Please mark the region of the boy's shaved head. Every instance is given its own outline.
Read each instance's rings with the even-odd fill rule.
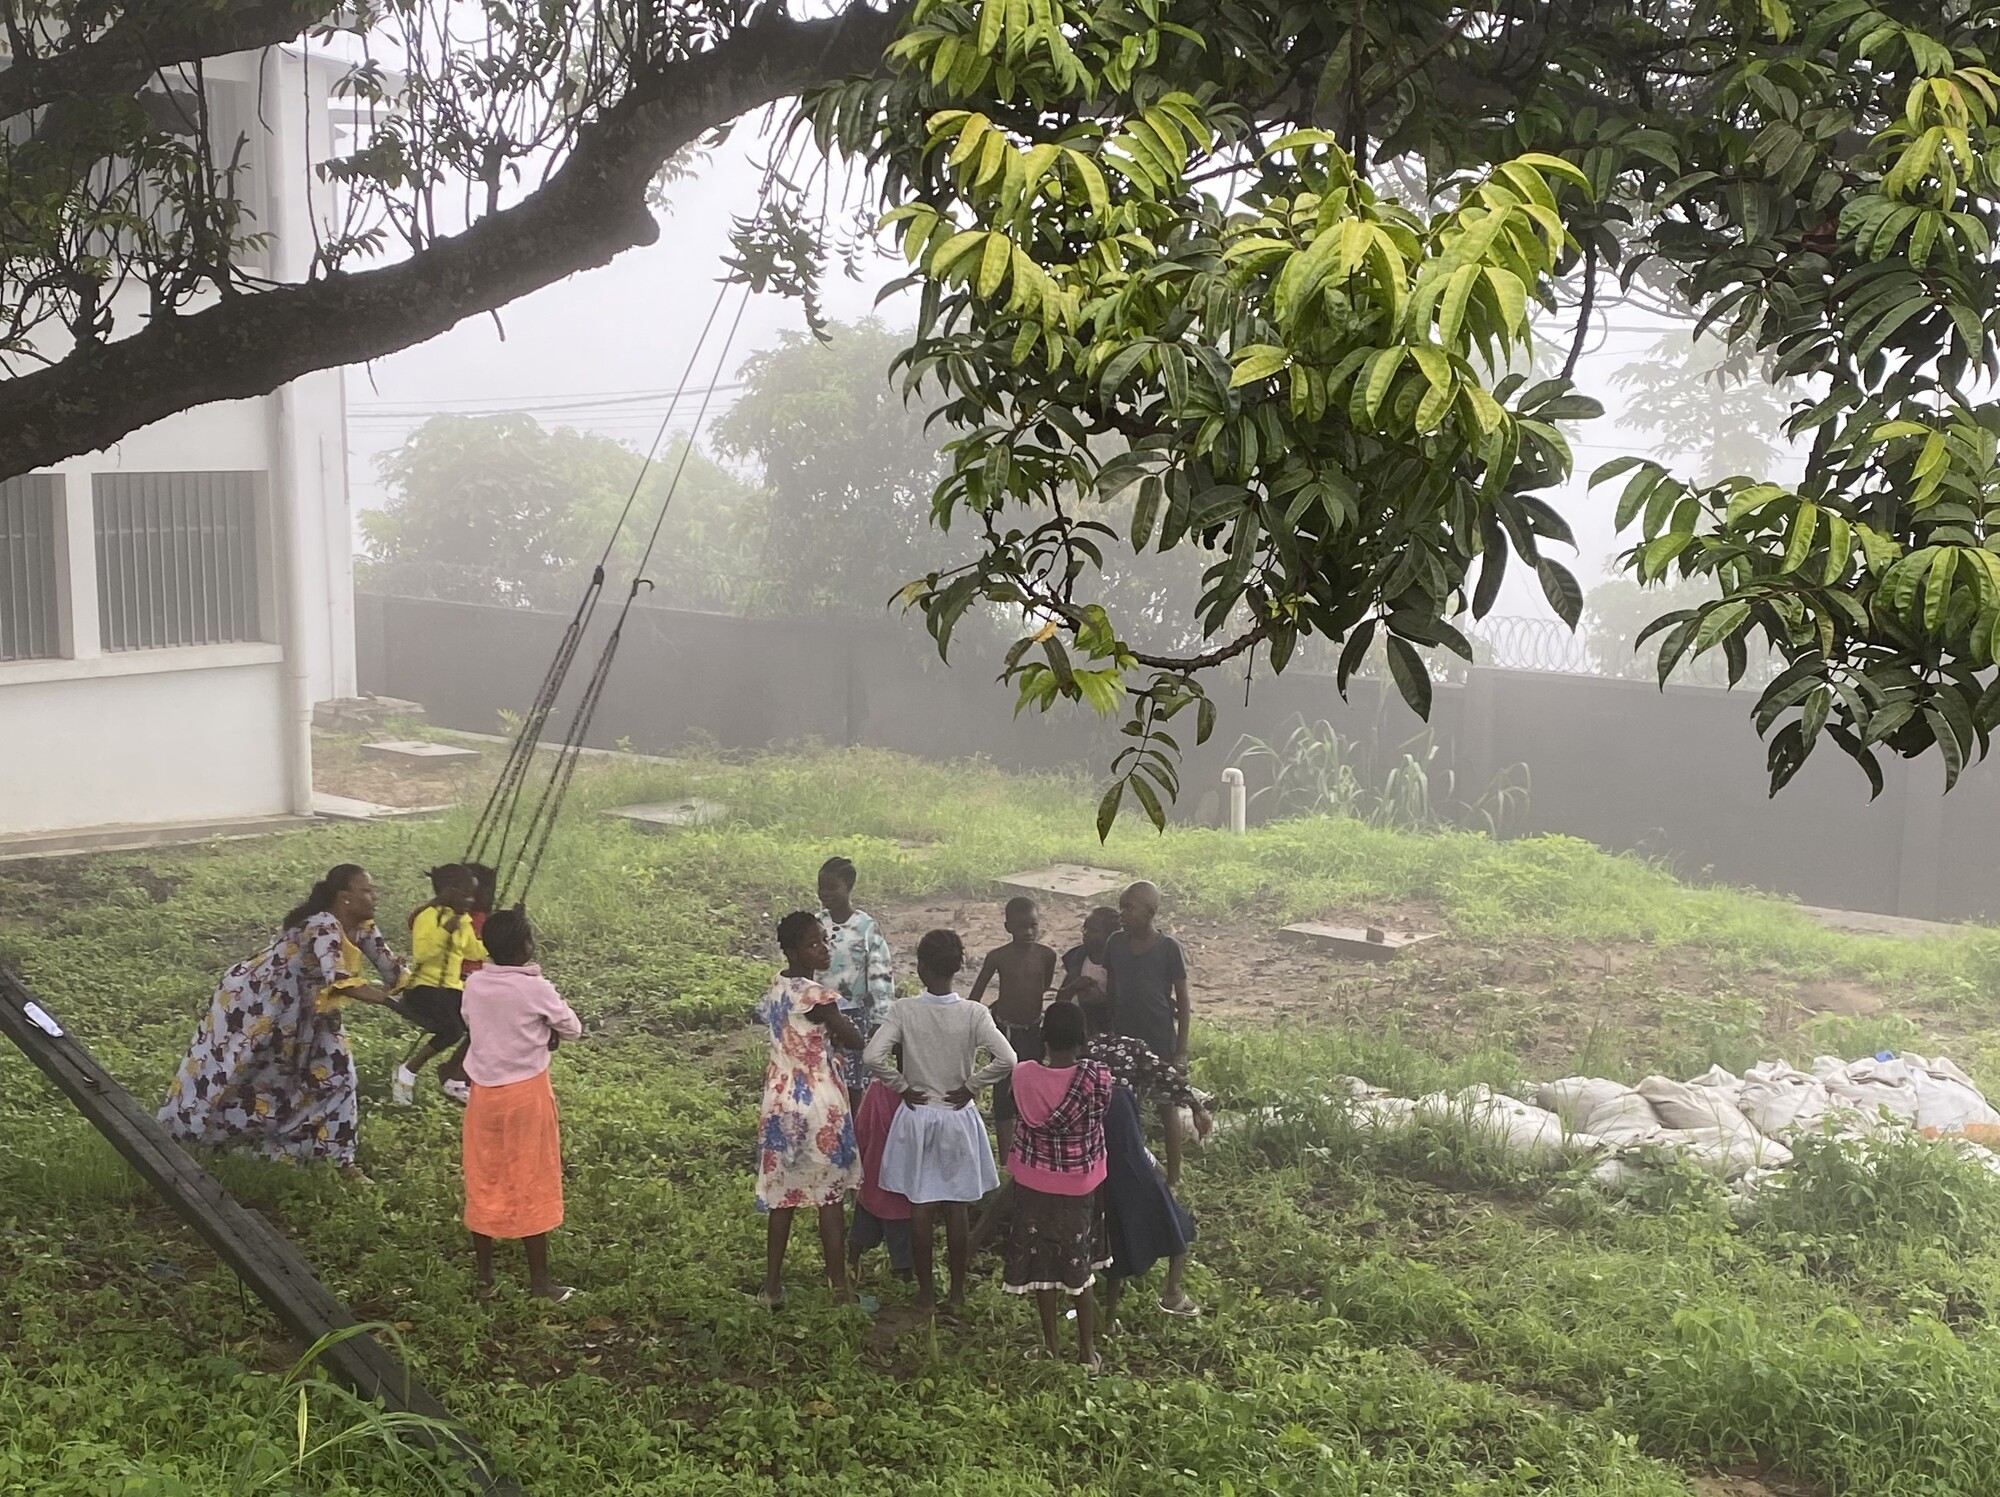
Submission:
[[[1129,902],[1143,907],[1155,913],[1159,911],[1162,901],[1160,893],[1156,886],[1148,881],[1139,881],[1130,885],[1122,894],[1120,900],[1121,907]]]

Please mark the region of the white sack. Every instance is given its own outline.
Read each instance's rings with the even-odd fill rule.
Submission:
[[[1719,1128],[1734,1134],[1757,1135],[1755,1127],[1731,1099],[1715,1086],[1678,1082],[1662,1076],[1649,1076],[1640,1083],[1636,1091],[1652,1105],[1662,1124],[1669,1129]]]
[[[1351,1115],[1358,1125],[1379,1133],[1390,1133],[1406,1128],[1413,1120],[1417,1104],[1409,1099],[1382,1095],[1357,1099],[1353,1106]]]
[[[1600,1078],[1570,1077],[1540,1086],[1536,1097],[1544,1109],[1557,1113],[1572,1131],[1588,1134],[1615,1146],[1633,1142],[1657,1130],[1662,1125],[1651,1104],[1632,1087]]]
[[[1921,1102],[1906,1066],[1900,1060],[1880,1061],[1871,1057],[1850,1063],[1834,1057],[1818,1057],[1813,1064],[1813,1073],[1825,1084],[1832,1099],[1849,1104],[1860,1113],[1863,1128],[1879,1127],[1884,1117],[1914,1123]]]
[[[1544,1110],[1556,1113],[1574,1126],[1586,1126],[1584,1121],[1597,1108],[1633,1092],[1632,1088],[1610,1080],[1583,1076],[1571,1076],[1540,1084],[1536,1090],[1535,1101]]]
[[[1557,1114],[1495,1092],[1481,1084],[1453,1094],[1433,1093],[1418,1101],[1415,1112],[1427,1122],[1447,1124],[1455,1122],[1466,1124],[1474,1136],[1511,1157],[1540,1163],[1558,1161],[1569,1153],[1595,1151],[1603,1147],[1602,1141],[1591,1135],[1569,1131]]]
[[[1759,1131],[1772,1137],[1802,1130],[1812,1131],[1823,1125],[1834,1102],[1825,1084],[1816,1077],[1776,1060],[1751,1067],[1744,1075],[1737,1097],[1738,1107]]]
[[[1946,1133],[1962,1131],[1967,1124],[2000,1125],[2000,1114],[1989,1105],[1983,1095],[1964,1073],[1945,1057],[1929,1060],[1913,1054],[1902,1057],[1918,1103],[1915,1121],[1920,1128],[1934,1128]]]
[[[1741,1079],[1718,1065],[1712,1065],[1709,1070],[1690,1080],[1689,1084],[1720,1093],[1734,1103],[1742,1085]]]
[[[1690,1159],[1702,1168],[1726,1180],[1735,1180],[1754,1170],[1774,1170],[1789,1166],[1793,1158],[1788,1148],[1747,1128],[1736,1130],[1715,1126],[1664,1130],[1638,1146],[1641,1157],[1654,1148]]]

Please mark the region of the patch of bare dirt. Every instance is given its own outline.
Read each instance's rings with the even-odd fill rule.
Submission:
[[[1813,1014],[1867,1015],[1881,1012],[1887,1006],[1881,995],[1858,983],[1838,981],[1803,983],[1796,993],[1797,1001]]]
[[[1738,1469],[1691,1477],[1692,1490],[1700,1497],[1814,1497],[1820,1489],[1770,1474]]]
[[[1281,936],[1277,922],[1251,916],[1229,920],[1181,918],[1168,908],[1161,925],[1187,948],[1195,1012],[1210,1021],[1241,1024],[1321,1023],[1398,1029],[1407,1039],[1448,1054],[1484,1045],[1506,1048],[1534,1073],[1588,1056],[1593,1039],[1638,1041],[1641,1052],[1669,1031],[1680,1036],[1758,1028],[1774,1043],[1820,1012],[1871,1013],[1884,1006],[1882,998],[1858,983],[1827,982],[1798,986],[1781,972],[1727,971],[1686,950],[1660,951],[1637,943],[1556,945],[1544,940],[1476,943],[1444,937],[1379,963],[1344,958],[1323,947]],[[955,929],[967,944],[966,991],[986,952],[1006,942],[1001,898],[941,896],[920,902],[873,906],[905,972],[918,938],[933,927]],[[1444,922],[1432,906],[1386,906],[1322,911],[1320,918],[1336,925],[1436,932]],[[1061,951],[1076,943],[1089,902],[1049,895],[1040,901],[1043,941]]]

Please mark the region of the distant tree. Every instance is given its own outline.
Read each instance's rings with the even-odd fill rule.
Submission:
[[[830,326],[827,341],[788,332],[777,347],[753,355],[739,371],[746,388],[716,429],[716,446],[724,453],[754,462],[763,474],[768,520],[756,566],[753,611],[775,614],[835,613],[881,617],[894,594],[952,554],[955,542],[931,527],[932,495],[948,464],[938,450],[949,432],[926,431],[923,408],[907,404],[890,378],[890,365],[910,336],[871,320]]]
[[[1691,461],[1696,483],[1713,485],[1734,474],[1764,474],[1782,468],[1795,451],[1783,428],[1805,391],[1794,383],[1774,378],[1770,361],[1742,345],[1733,348],[1714,338],[1695,339],[1687,328],[1664,331],[1647,357],[1620,367],[1612,382],[1630,393],[1622,424],[1653,433],[1656,455]],[[1673,588],[1656,588],[1650,594],[1656,617]],[[1697,589],[1703,598],[1720,597],[1719,587]]]
[[[565,428],[545,430],[532,417],[519,413],[488,416],[435,415],[379,464],[392,501],[361,516],[366,553],[357,575],[363,586],[411,595],[566,610],[599,558],[641,471],[642,456],[618,441]],[[645,573],[656,584],[649,601],[677,606],[732,609],[739,606],[762,539],[762,496],[696,450],[681,476],[661,540]],[[617,539],[607,573],[614,594],[627,587],[680,454],[677,444],[653,465]]]

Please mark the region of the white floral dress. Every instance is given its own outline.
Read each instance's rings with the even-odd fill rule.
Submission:
[[[760,1111],[757,1201],[760,1210],[838,1205],[861,1181],[861,1168],[847,1092],[835,1063],[838,1051],[824,1025],[808,1017],[813,1008],[838,1004],[839,994],[811,979],[779,976],[766,993],[755,1011],[770,1035],[770,1056]]]

